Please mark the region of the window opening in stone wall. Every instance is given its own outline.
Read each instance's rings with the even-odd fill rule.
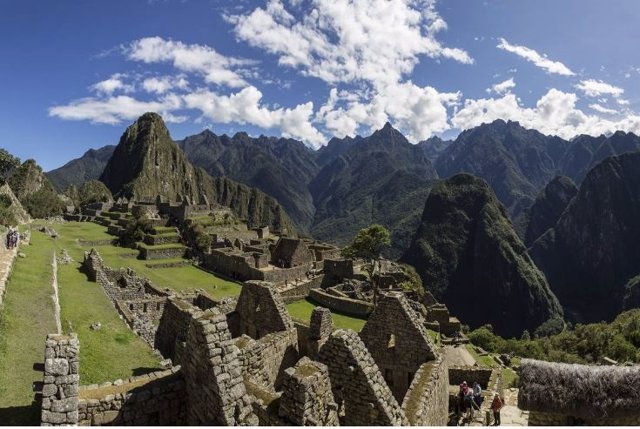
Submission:
[[[394,384],[393,379],[393,372],[391,369],[387,368],[388,369],[385,369],[384,377],[389,387],[393,387]]]

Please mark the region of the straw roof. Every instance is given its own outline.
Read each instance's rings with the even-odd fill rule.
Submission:
[[[527,359],[522,361],[520,368],[520,387],[518,399],[518,407],[524,410],[562,414],[582,418],[625,417],[638,414],[640,407],[640,366],[621,367],[615,366],[601,366],[555,363]]]

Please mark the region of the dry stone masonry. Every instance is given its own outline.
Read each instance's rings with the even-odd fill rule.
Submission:
[[[79,366],[79,342],[75,334],[67,335],[49,334],[46,340],[44,372],[44,381],[42,391],[41,419],[42,425],[74,425],[78,423]]]

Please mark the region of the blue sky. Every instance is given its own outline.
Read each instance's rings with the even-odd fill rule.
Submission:
[[[279,0],[242,1],[148,0],[72,1],[0,0],[0,114],[1,146],[24,159],[33,157],[48,171],[92,148],[117,143],[124,129],[142,113],[152,109],[162,114],[176,140],[208,127],[218,134],[239,132],[294,137],[316,148],[333,136],[367,134],[389,121],[414,142],[436,135],[452,138],[461,130],[498,118],[517,120],[527,127],[568,138],[583,133],[595,135],[621,129],[640,133],[640,51],[640,2],[633,0],[537,0],[533,1],[407,0]]]

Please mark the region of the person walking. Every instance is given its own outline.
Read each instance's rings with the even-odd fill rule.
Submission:
[[[494,397],[490,408],[493,412],[494,420],[494,426],[498,426],[501,424],[500,417],[500,412],[504,404],[503,400],[502,399],[497,392]]]

